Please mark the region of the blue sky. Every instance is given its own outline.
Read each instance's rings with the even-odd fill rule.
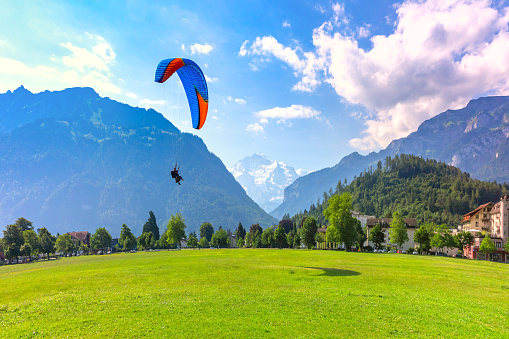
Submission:
[[[228,166],[253,153],[262,153],[271,159],[285,162],[296,169],[315,170],[334,165],[344,156],[354,151],[364,154],[385,147],[391,140],[403,137],[416,130],[420,123],[449,108],[462,108],[470,99],[485,95],[507,95],[509,91],[509,13],[506,1],[433,0],[396,2],[390,1],[215,1],[18,1],[0,0],[0,93],[23,86],[33,92],[80,86],[93,87],[99,94],[134,106],[151,107],[162,113],[180,129],[200,136],[211,150]],[[160,60],[174,57],[190,58],[200,65],[208,80],[210,102],[208,120],[200,132],[191,129],[183,90],[179,89],[178,79],[163,86],[154,82],[155,69]]]

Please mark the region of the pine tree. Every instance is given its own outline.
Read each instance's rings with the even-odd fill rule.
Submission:
[[[156,222],[156,218],[153,212],[151,210],[149,213],[149,217],[148,221],[144,224],[142,233],[151,232],[153,234],[155,241],[158,241],[160,237],[159,229]]]

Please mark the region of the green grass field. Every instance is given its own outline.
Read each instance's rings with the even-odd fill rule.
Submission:
[[[480,261],[395,254],[353,253],[331,251],[242,249],[238,250],[186,250],[65,258],[55,261],[0,267],[0,338],[211,338],[449,338],[509,338],[509,265]]]

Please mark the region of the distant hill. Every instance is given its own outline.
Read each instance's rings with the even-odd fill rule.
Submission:
[[[456,167],[431,159],[426,159],[416,156],[403,154],[387,158],[369,170],[362,173],[346,186],[338,185],[333,194],[348,192],[352,194],[354,210],[379,217],[391,217],[393,212],[399,211],[403,217],[416,218],[419,225],[429,221],[438,224],[444,223],[450,226],[457,226],[461,222],[463,215],[475,209],[481,204],[499,201],[500,197],[509,193],[509,184],[499,184],[472,179],[469,174],[461,171]],[[329,194],[326,199],[316,203],[303,213],[299,213],[293,216],[294,222],[299,223],[305,215],[313,215],[322,225],[327,223],[323,216],[323,211],[328,205]]]
[[[318,199],[323,197],[323,193],[335,188],[338,182],[346,179],[351,182],[354,177],[388,156],[393,156],[399,154],[411,154],[433,159],[455,166],[479,180],[503,182],[509,182],[509,96],[495,96],[481,98],[470,101],[466,107],[458,110],[448,110],[422,123],[417,130],[404,138],[393,141],[386,149],[363,156],[357,153],[353,153],[343,158],[337,165],[314,172],[299,178],[285,190],[283,203],[270,213],[273,217],[280,218],[286,213],[294,214],[307,208]]]
[[[115,236],[119,236],[121,224],[126,223],[138,236],[149,216],[149,211],[154,211],[160,229],[164,230],[171,214],[182,213],[186,221],[188,233],[198,229],[203,222],[211,222],[214,228],[235,229],[239,222],[248,227],[255,222],[266,227],[278,222],[262,210],[245,192],[228,171],[219,158],[210,152],[199,137],[181,132],[160,114],[153,110],[132,107],[100,96],[91,88],[73,88],[62,91],[33,94],[22,87],[0,95],[0,203],[0,230],[21,216],[33,221],[35,227],[47,227],[52,233],[87,230],[92,232],[98,227],[105,227]],[[179,159],[184,183],[179,187],[169,175],[175,160]]]
[[[254,154],[237,162],[233,167],[228,169],[242,186],[250,197],[261,207],[268,212],[280,205],[283,200],[284,188],[291,184],[294,180],[300,176],[309,173],[302,170],[296,170],[283,162],[273,161],[261,154]]]

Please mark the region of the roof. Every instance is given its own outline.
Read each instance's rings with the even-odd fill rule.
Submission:
[[[377,224],[385,224],[389,225],[392,221],[392,218],[369,218],[368,217],[366,225],[369,227],[373,227]],[[406,223],[408,228],[417,228],[417,220],[414,218],[403,218],[402,220]]]
[[[476,214],[480,211],[482,210],[489,205],[494,205],[490,202],[487,203],[482,205],[481,205],[474,210],[470,212],[469,212],[463,216],[463,221],[466,221],[470,219],[470,217],[471,217]]]
[[[71,236],[72,237],[77,239],[83,242],[86,242],[88,237],[90,236],[90,233],[87,231],[82,231],[80,232],[68,232]]]

